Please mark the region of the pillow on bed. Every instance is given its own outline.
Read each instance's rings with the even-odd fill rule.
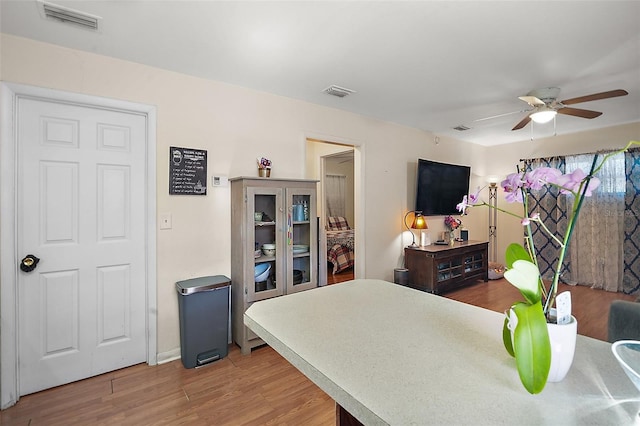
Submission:
[[[349,230],[350,228],[347,221],[344,217],[328,217],[327,226],[328,230]]]

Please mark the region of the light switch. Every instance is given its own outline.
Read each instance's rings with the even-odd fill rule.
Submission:
[[[161,213],[160,216],[160,229],[162,230],[167,229],[171,229],[172,227],[172,217],[171,213]]]

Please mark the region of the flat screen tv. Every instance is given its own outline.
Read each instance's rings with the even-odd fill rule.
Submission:
[[[415,210],[422,211],[422,214],[427,216],[442,215],[451,215],[460,213],[456,210],[456,205],[462,201],[464,195],[468,195],[470,174],[470,167],[466,166],[449,164],[422,159],[418,159]]]

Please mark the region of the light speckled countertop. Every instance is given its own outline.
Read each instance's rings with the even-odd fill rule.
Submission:
[[[514,361],[505,351],[501,339],[503,315],[498,313],[379,280],[356,280],[253,303],[245,313],[245,324],[361,422],[367,425],[474,424],[555,425],[610,425],[640,424],[640,395],[615,360],[608,343],[578,335],[574,363],[566,378],[561,383],[549,383],[539,395],[530,395],[520,383]]]

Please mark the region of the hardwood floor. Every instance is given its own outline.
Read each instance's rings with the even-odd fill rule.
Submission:
[[[213,364],[197,369],[185,369],[179,360],[153,367],[142,364],[23,397],[15,406],[0,412],[0,423],[4,426],[27,425],[248,425],[288,424],[333,425],[335,420],[335,402],[267,345],[254,349],[250,355],[243,356],[237,346],[233,345],[227,357]]]
[[[572,311],[578,322],[578,333],[587,336],[606,341],[607,337],[607,327],[610,303],[615,299],[630,300],[636,300],[635,296],[621,294],[592,289],[585,286],[572,286],[560,284],[558,289],[559,293],[570,289],[572,298]],[[523,299],[516,288],[503,278],[498,280],[490,280],[487,284],[481,281],[471,286],[446,293],[442,296],[499,312],[503,312],[514,303]]]
[[[179,359],[156,367],[142,364],[22,397],[15,406],[0,412],[0,424],[4,426],[69,425],[263,425],[335,425],[335,404],[329,397],[268,346],[254,349],[250,355],[243,356],[237,346],[232,345],[228,356],[214,364],[197,369],[184,369]],[[571,287],[575,315],[578,320],[579,333],[605,340],[609,305],[613,299],[633,300],[634,297],[580,287]],[[501,312],[519,298],[517,290],[504,280],[495,280],[488,283],[479,282],[475,285],[444,294],[446,297]],[[341,279],[349,275],[337,274],[336,278]]]
[[[333,274],[329,271],[327,274],[327,284],[333,284],[342,282],[354,279],[354,271],[352,267],[348,269],[343,271],[337,274]]]

